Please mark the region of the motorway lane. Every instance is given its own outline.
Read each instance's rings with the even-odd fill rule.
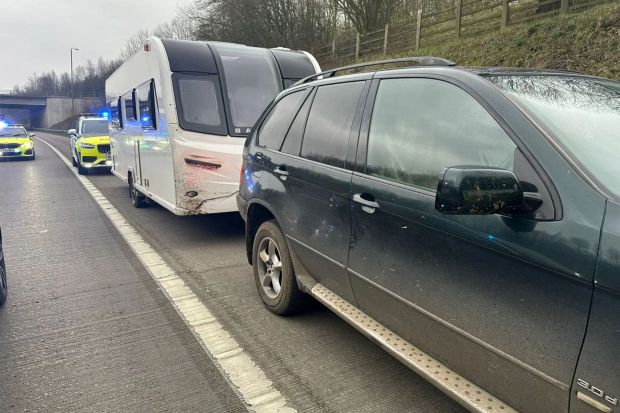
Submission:
[[[272,314],[263,307],[254,285],[251,269],[245,257],[243,234],[243,222],[237,214],[179,217],[156,205],[143,209],[134,209],[129,202],[127,187],[120,179],[110,175],[90,175],[89,179],[126,218],[194,291],[260,367],[293,407],[300,411],[367,412],[387,411],[436,412],[461,412],[462,408],[390,356],[323,307],[317,305],[306,313],[295,317],[280,317]],[[68,156],[68,142],[67,137],[39,134]]]
[[[9,287],[8,301],[0,310],[0,412],[25,411],[223,411],[244,412],[245,406],[180,318],[124,241],[77,179],[52,150],[39,142],[36,162],[0,162],[0,224],[2,228]]]

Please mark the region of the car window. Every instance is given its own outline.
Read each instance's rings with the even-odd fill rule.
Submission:
[[[617,177],[620,173],[620,93],[620,82],[587,77],[561,74],[563,75],[502,75],[485,77],[508,94],[506,95],[526,110],[543,128],[554,136],[559,144],[608,190],[620,198],[620,181]]]
[[[444,168],[461,165],[497,167],[512,170],[516,146],[490,114],[470,95],[461,89],[447,82],[431,79],[410,78],[382,80],[377,93],[370,126],[367,157],[367,174],[377,176],[435,191],[441,173]]]
[[[9,126],[5,127],[0,126],[0,138],[23,138],[28,137],[28,135],[25,129],[21,127],[13,127]]]
[[[258,145],[271,149],[279,150],[290,125],[296,110],[303,96],[305,91],[301,90],[287,95],[278,101],[261,126],[258,135]]]
[[[346,149],[353,120],[364,84],[364,82],[350,82],[319,87],[310,110],[302,145],[301,156],[313,160],[334,166],[343,167],[345,163]]]
[[[299,111],[296,116],[287,134],[283,144],[280,151],[285,153],[298,156],[300,153],[302,139],[312,99],[308,97]]]
[[[104,136],[109,134],[108,119],[87,119],[82,121],[82,129],[81,134],[84,136]]]

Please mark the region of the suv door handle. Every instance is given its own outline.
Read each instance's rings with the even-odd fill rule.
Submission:
[[[353,195],[353,202],[360,204],[363,211],[371,214],[375,212],[375,209],[380,208],[380,205],[374,200],[374,196],[370,194],[364,193],[358,193]]]
[[[286,169],[286,166],[282,165],[279,166],[278,166],[274,169],[274,173],[281,175],[283,177],[285,177],[289,175],[289,173]]]

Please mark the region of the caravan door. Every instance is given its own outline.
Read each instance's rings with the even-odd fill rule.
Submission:
[[[121,98],[121,102],[123,110],[122,125],[125,143],[131,149],[130,153],[133,153],[133,157],[128,160],[128,170],[132,175],[131,179],[134,185],[143,186],[141,162],[141,156],[142,132],[140,124],[137,118],[136,101],[136,91],[133,89]]]

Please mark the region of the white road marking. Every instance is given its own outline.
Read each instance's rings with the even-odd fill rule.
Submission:
[[[79,175],[64,155],[45,140],[37,138],[55,152],[89,192],[161,289],[207,353],[220,369],[225,377],[247,404],[249,410],[259,413],[272,412],[295,413],[296,410],[288,406],[286,400],[267,378],[263,371],[239,345],[223,327],[217,319],[157,252],[141,236],[122,215],[86,177]]]

